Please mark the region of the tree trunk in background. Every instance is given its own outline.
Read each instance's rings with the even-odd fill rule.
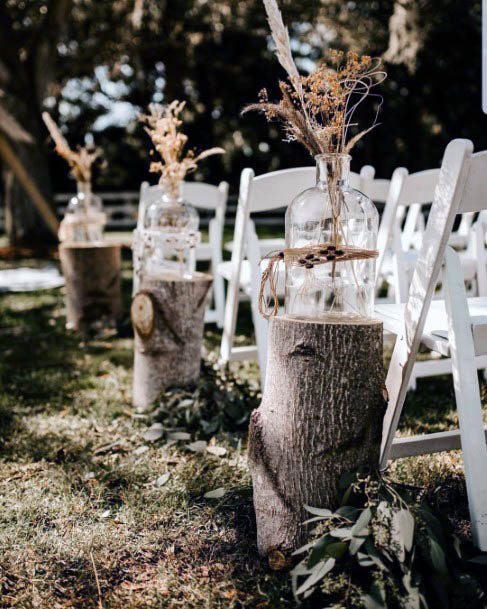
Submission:
[[[196,382],[200,374],[201,354],[205,313],[212,281],[211,275],[196,273],[191,280],[181,279],[144,279],[132,302],[131,313],[135,336],[134,359],[133,404],[140,411],[146,410],[160,395],[163,390],[172,386],[184,386]]]
[[[32,201],[15,176],[11,179],[6,178],[5,174],[9,172],[9,167],[3,166],[3,199],[5,203],[5,229],[11,245],[43,249],[56,243],[56,238],[49,229],[37,211]],[[23,123],[24,127],[28,130],[35,140],[33,144],[22,144],[10,141],[12,147],[33,181],[49,203],[54,207],[48,164],[47,152],[39,141],[41,136],[39,131]]]
[[[291,552],[304,542],[306,530],[301,524],[310,516],[305,510],[304,505],[335,509],[339,500],[339,481],[342,474],[364,468],[378,468],[383,416],[386,408],[382,354],[382,323],[373,320],[347,324],[310,322],[275,317],[270,323],[268,361],[265,388],[261,405],[252,413],[249,440],[249,464],[253,482],[259,553],[266,555],[273,550]]]

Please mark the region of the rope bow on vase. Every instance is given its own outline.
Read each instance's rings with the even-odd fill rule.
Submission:
[[[378,257],[378,251],[367,249],[350,247],[343,245],[336,246],[331,243],[323,243],[301,248],[292,248],[271,252],[262,259],[268,261],[267,266],[262,274],[259,295],[259,312],[265,319],[269,319],[277,315],[279,311],[279,301],[277,289],[279,274],[279,266],[282,261],[286,266],[301,267],[308,271],[319,265],[328,264],[333,264],[333,272],[337,263],[353,261],[374,259]]]

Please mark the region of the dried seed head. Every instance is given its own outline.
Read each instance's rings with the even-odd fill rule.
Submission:
[[[305,268],[307,269],[311,269],[315,267],[314,266],[313,264],[308,262],[308,263],[305,264]]]
[[[337,256],[342,256],[344,255],[344,251],[342,250],[336,250],[336,252],[335,252]]]
[[[299,264],[304,265],[307,263],[307,260],[303,258],[299,259],[298,262]]]
[[[282,251],[278,253],[278,257],[282,259],[284,258],[284,251],[283,253]]]
[[[319,252],[320,255],[326,255],[328,253],[328,249],[326,248],[324,249],[320,249]]]
[[[335,251],[336,249],[336,247],[332,245],[331,245],[329,246],[328,247],[328,251]]]
[[[327,260],[330,261],[335,260],[335,255],[331,254],[328,254],[326,257]]]
[[[312,254],[307,254],[305,257],[305,259],[310,260],[314,258],[314,255]]]

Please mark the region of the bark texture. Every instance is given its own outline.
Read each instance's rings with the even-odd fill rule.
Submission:
[[[119,245],[113,244],[78,244],[74,245],[61,244],[59,248],[62,270],[66,283],[67,328],[85,331],[97,326],[108,325],[114,325],[121,313],[121,249]]]
[[[302,524],[308,517],[303,505],[334,509],[339,499],[339,480],[342,474],[364,467],[378,467],[383,417],[386,405],[382,356],[382,323],[373,320],[357,323],[324,323],[275,318],[270,321],[267,373],[262,403],[252,414],[249,441],[249,464],[252,476],[257,527],[258,549],[262,556],[276,549],[288,554],[302,544],[306,531]]]
[[[146,410],[159,396],[164,389],[173,386],[184,386],[197,381],[200,373],[201,351],[204,326],[204,317],[212,280],[208,274],[196,273],[191,280],[170,278],[164,280],[144,278],[132,302],[131,313],[135,336],[133,405],[139,410]]]

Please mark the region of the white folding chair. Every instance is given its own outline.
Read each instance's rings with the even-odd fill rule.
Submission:
[[[453,449],[462,448],[472,527],[473,538],[482,550],[487,550],[487,450],[482,414],[477,368],[487,365],[487,297],[467,298],[463,275],[458,253],[447,244],[458,213],[477,212],[487,208],[487,151],[472,155],[473,146],[469,140],[454,140],[446,148],[423,241],[412,279],[406,304],[385,304],[376,306],[376,315],[384,322],[384,328],[397,336],[386,380],[389,399],[384,423],[381,453],[381,468],[385,467],[389,459]],[[420,344],[443,355],[451,357],[455,392],[460,430],[396,439],[395,435]],[[434,300],[433,296],[441,271],[445,300]]]
[[[316,167],[303,167],[276,171],[255,177],[253,170],[247,168],[242,172],[236,218],[231,261],[220,264],[217,272],[228,281],[228,285],[220,359],[221,363],[238,360],[258,359],[262,386],[265,374],[267,351],[267,321],[262,318],[258,311],[258,298],[262,267],[259,259],[268,251],[284,248],[284,238],[268,240],[258,238],[252,214],[284,208],[302,191],[313,186],[316,181]],[[252,317],[256,340],[256,345],[235,347],[234,343],[236,323],[241,293],[250,299]],[[385,199],[384,193],[389,183],[385,180],[374,180],[374,169],[366,165],[359,174],[351,172],[350,177],[350,186]],[[284,294],[284,272],[281,272],[278,288],[279,297]]]
[[[431,204],[439,176],[440,169],[431,169],[409,174],[405,168],[397,168],[393,174],[388,198],[385,206],[378,237],[379,258],[376,267],[378,288],[384,277],[393,289],[395,303],[404,303],[407,298],[410,282],[424,234],[424,219],[422,207],[427,204]],[[449,243],[455,247],[461,243],[468,247],[461,255],[461,262],[465,280],[476,286],[477,274],[477,263],[471,247],[471,232],[469,228],[469,241],[461,242],[460,236],[467,226],[471,227],[471,222],[474,214],[463,214],[461,220],[460,227],[451,237]]]
[[[183,182],[183,199],[196,208],[215,212],[209,223],[209,239],[200,243],[196,250],[196,261],[210,261],[213,275],[213,289],[214,309],[207,309],[204,322],[209,323],[215,322],[220,329],[223,325],[225,303],[224,280],[215,270],[222,261],[223,235],[225,220],[225,215],[228,196],[228,182],[222,182],[217,186],[200,182]],[[142,227],[146,207],[162,194],[162,187],[158,185],[151,186],[145,181],[141,187],[137,226]]]

